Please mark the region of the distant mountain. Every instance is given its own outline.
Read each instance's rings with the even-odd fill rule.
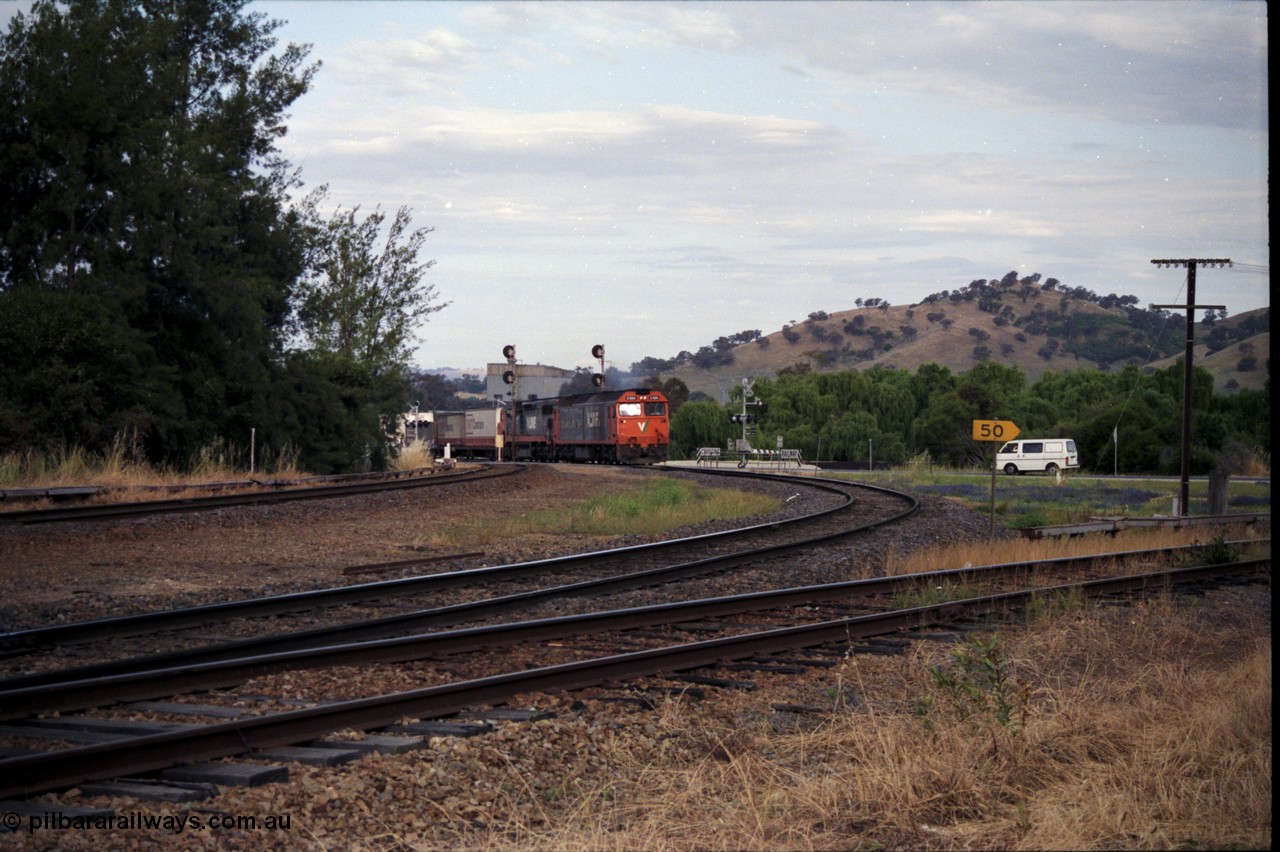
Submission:
[[[461,379],[466,376],[476,376],[482,379],[486,374],[486,368],[485,366],[470,368],[460,368],[448,367],[424,369],[423,372],[442,377],[454,381]]]
[[[1138,308],[1136,296],[1100,296],[1083,288],[1063,288],[1054,278],[1041,282],[1039,274],[1021,278],[1011,272],[1000,280],[978,280],[961,289],[933,294],[915,305],[893,306],[880,299],[856,300],[856,308],[830,313],[819,311],[768,334],[753,330],[721,338],[693,353],[684,351],[672,359],[647,358],[631,366],[634,374],[681,378],[692,390],[722,401],[741,378],[776,374],[787,367],[827,371],[883,367],[913,370],[930,361],[961,374],[983,360],[1021,368],[1033,382],[1047,371],[1111,370],[1132,364],[1156,369],[1176,361],[1184,353],[1184,313]],[[1195,364],[1212,372],[1218,391],[1263,387],[1269,364],[1269,307],[1230,317],[1214,313],[1196,323]]]

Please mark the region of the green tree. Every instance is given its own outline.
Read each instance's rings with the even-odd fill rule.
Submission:
[[[1023,370],[992,362],[984,362],[976,365],[960,377],[957,386],[958,392],[972,399],[989,399],[990,409],[984,409],[983,417],[1010,416],[1001,411],[1013,403],[1026,389],[1026,378]]]
[[[988,419],[992,398],[981,384],[974,383],[967,386],[967,393],[961,393],[959,389],[933,397],[917,418],[914,428],[914,443],[917,448],[925,450],[937,461],[959,466],[968,465],[982,461],[985,450],[984,446],[972,440],[972,421],[976,419]]]
[[[301,332],[312,348],[349,358],[375,371],[402,365],[407,361],[413,330],[419,320],[448,306],[438,301],[434,288],[423,281],[434,262],[419,259],[421,248],[432,228],[412,228],[412,210],[402,206],[384,229],[387,215],[377,210],[360,220],[358,209],[335,213],[324,225],[314,227],[310,273],[300,286],[298,315]]]
[[[1270,456],[1270,398],[1268,377],[1262,390],[1252,390],[1244,389],[1232,394],[1214,397],[1214,407],[1227,415],[1232,425],[1231,441],[1239,442],[1255,449],[1265,456]]]
[[[783,438],[783,447],[790,449],[799,449],[804,458],[816,458],[818,451],[818,433],[810,423],[800,423],[782,432]]]
[[[431,228],[412,228],[411,210],[402,206],[387,225],[385,214],[376,210],[361,220],[358,210],[334,213],[324,224],[317,223],[313,207],[325,195],[322,189],[310,198],[306,207],[311,233],[309,272],[298,289],[298,326],[303,346],[288,354],[286,376],[292,393],[285,396],[298,408],[309,404],[317,416],[328,420],[324,428],[306,428],[296,437],[301,455],[313,467],[337,472],[365,462],[376,468],[385,463],[382,419],[393,417],[409,405],[411,374],[407,363],[414,326],[424,317],[445,308],[424,278],[434,262],[419,259],[422,246]]]
[[[730,439],[736,436],[735,428],[728,418],[726,409],[715,402],[700,402],[690,401],[681,406],[671,417],[670,424],[671,454],[673,458],[692,458],[700,447],[726,447]]]
[[[882,459],[905,460],[916,412],[915,398],[909,386],[909,375],[902,371],[878,370],[872,403],[876,416],[877,428],[881,435],[877,443],[884,445],[875,452]]]
[[[957,382],[956,378],[949,368],[933,363],[927,363],[919,366],[911,378],[909,383],[910,389],[916,400],[916,411],[923,411],[934,397],[954,390]]]
[[[830,418],[819,430],[818,434],[821,441],[821,451],[823,458],[835,461],[845,461],[868,458],[868,441],[873,441],[880,436],[874,415],[866,411],[847,411],[837,417]]]
[[[690,399],[690,390],[685,382],[674,376],[662,381],[656,375],[645,379],[642,385],[659,391],[668,399],[669,409],[669,415],[673,415]]]
[[[28,417],[30,431],[100,446],[124,425],[137,426],[153,461],[183,461],[201,445],[221,437],[247,444],[250,427],[270,423],[272,390],[289,328],[294,283],[305,265],[300,219],[290,211],[291,170],[276,149],[288,107],[308,89],[316,67],[306,65],[307,48],[291,44],[274,54],[276,22],[244,12],[245,0],[76,0],[63,4],[40,0],[25,14],[15,15],[0,42],[0,314],[6,314],[13,360],[5,363],[6,382],[28,382],[14,398],[4,393],[6,413],[0,420],[0,449],[31,438],[11,424]],[[86,401],[64,414],[31,402],[42,386],[51,397],[61,382]],[[68,334],[68,320],[85,315],[96,317],[94,342]],[[61,319],[48,323],[28,314],[39,306]],[[96,348],[108,350],[108,357],[80,361]]]
[[[138,382],[140,363],[149,357],[134,334],[116,316],[102,312],[99,303],[86,295],[26,287],[0,294],[0,414],[0,449],[24,447],[47,451],[68,446],[103,447],[117,434],[147,434],[156,415],[147,403],[153,389]]]
[[[277,425],[276,441],[296,447],[308,470],[320,474],[343,473],[366,467],[376,469],[385,466],[387,449],[379,423],[379,409],[404,399],[391,399],[402,387],[399,374],[383,378],[371,375],[352,359],[335,353],[318,350],[299,350],[286,355],[276,386],[274,421]]]

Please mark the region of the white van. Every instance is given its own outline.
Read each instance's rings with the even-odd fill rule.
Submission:
[[[1061,439],[1041,439],[1019,440],[1006,443],[998,452],[996,465],[1007,474],[1011,475],[1035,471],[1043,471],[1054,476],[1061,470],[1079,469],[1077,448],[1073,439]]]

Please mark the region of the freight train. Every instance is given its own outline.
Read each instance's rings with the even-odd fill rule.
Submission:
[[[431,413],[430,439],[435,452],[443,452],[447,446],[452,457],[496,460],[586,462],[618,464],[653,464],[668,460],[669,414],[667,397],[652,389],[637,388],[550,398],[519,400],[512,407]]]

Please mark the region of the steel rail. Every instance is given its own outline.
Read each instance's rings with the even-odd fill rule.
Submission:
[[[722,563],[709,565],[707,560],[608,578],[558,586],[477,601],[272,636],[247,639],[190,649],[16,676],[0,680],[0,698],[16,690],[45,686],[65,682],[128,676],[149,670],[187,668],[248,658],[311,651],[334,646],[401,638],[419,631],[519,610],[546,598],[624,590],[729,567],[734,558],[745,558],[744,554],[712,558]],[[1070,567],[1104,559],[1135,559],[1166,556],[1180,552],[1193,552],[1209,546],[1193,545],[1063,557],[1026,563],[1005,563],[907,575],[810,587],[817,594],[828,588],[859,587],[871,593],[877,583],[892,584],[910,578],[921,581],[1024,570],[1033,565],[1048,569]],[[1259,543],[1270,539],[1245,542]]]
[[[314,486],[306,486],[280,491],[267,491],[244,494],[230,494],[45,509],[34,509],[0,512],[0,524],[15,524],[28,525],[68,521],[92,521],[117,519],[123,517],[197,511],[229,507],[262,505],[313,499],[325,499],[445,484],[511,475],[526,470],[527,466],[501,467],[489,466],[449,474]]]
[[[791,477],[799,483],[845,496],[843,504],[800,517],[763,523],[741,528],[625,547],[505,565],[372,582],[287,594],[34,628],[0,633],[0,652],[167,630],[180,629],[243,617],[262,617],[288,612],[374,600],[399,594],[441,591],[486,581],[515,579],[590,562],[676,548],[805,523],[849,508],[854,503],[848,489],[872,490],[894,494],[898,493],[875,486],[829,480]]]
[[[90,781],[160,770],[176,765],[246,754],[254,750],[302,743],[343,729],[369,730],[389,726],[405,718],[438,718],[482,704],[498,703],[523,693],[571,690],[619,680],[679,672],[759,656],[947,624],[1025,607],[1035,596],[1080,591],[1090,598],[1215,579],[1240,573],[1238,562],[1054,586],[742,635],[575,662],[391,694],[104,743],[0,760],[0,797],[25,797]]]
[[[557,598],[624,591],[693,577],[799,551],[864,532],[908,517],[918,509],[918,502],[906,495],[907,509],[892,516],[812,538],[615,576],[543,588],[476,601],[363,621],[345,623],[266,637],[259,637],[166,653],[60,670],[41,672],[0,681],[0,690],[54,683],[72,677],[80,679],[118,675],[150,668],[191,666],[208,662],[321,647],[339,642],[365,641],[402,636],[415,631],[522,610],[539,601]]]
[[[289,488],[324,482],[335,483],[395,479],[421,475],[426,470],[436,470],[434,466],[379,472],[310,476],[291,479],[264,479],[252,478],[206,482],[186,482],[165,484],[57,486],[0,489],[0,502],[7,500],[53,500],[86,499],[91,497],[123,492],[178,493],[186,491],[200,491],[209,492],[256,488]]]
[[[1011,569],[1029,570],[1042,563],[1007,563],[791,588],[459,629],[445,632],[341,644],[103,676],[69,679],[49,684],[0,690],[0,720],[16,719],[32,713],[63,712],[233,686],[252,678],[283,671],[416,660],[522,643],[561,640],[593,634],[754,612],[847,600],[852,597],[895,593],[904,588],[1008,573]],[[1233,562],[1244,572],[1252,572],[1269,562],[1269,558]],[[1055,561],[1069,563],[1081,560],[1078,556]]]

